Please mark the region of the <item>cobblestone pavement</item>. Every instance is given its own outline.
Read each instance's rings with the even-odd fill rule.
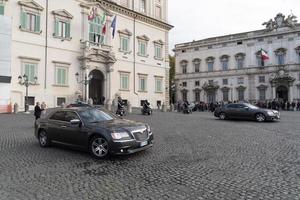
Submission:
[[[300,199],[300,112],[283,112],[281,122],[267,123],[261,123],[242,121],[221,121],[215,118],[209,113],[194,113],[190,115],[185,115],[177,113],[156,113],[152,116],[142,116],[134,113],[126,118],[147,122],[151,125],[155,135],[155,145],[152,149],[132,155],[123,157],[113,157],[106,160],[94,160],[86,153],[57,146],[41,149],[33,133],[33,117],[28,115],[0,115],[0,200],[6,200],[19,199],[23,200],[44,199],[153,199],[207,199],[211,200],[226,199],[268,199],[272,200],[281,199]]]

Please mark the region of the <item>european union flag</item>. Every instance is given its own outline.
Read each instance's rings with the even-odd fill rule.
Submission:
[[[113,29],[112,34],[113,39],[114,38],[116,29],[116,20],[117,16],[115,16],[111,24],[111,28]]]

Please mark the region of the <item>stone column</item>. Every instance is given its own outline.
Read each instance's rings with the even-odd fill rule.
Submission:
[[[291,82],[289,85],[289,101],[292,102],[294,98],[293,91],[293,85]]]

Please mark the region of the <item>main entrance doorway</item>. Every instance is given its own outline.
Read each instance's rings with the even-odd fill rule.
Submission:
[[[279,86],[278,88],[277,86],[276,93],[278,95],[276,95],[279,100],[288,101],[288,88],[285,86]]]
[[[214,91],[208,91],[207,94],[207,103],[212,103],[216,102],[216,92]]]
[[[90,76],[92,77],[89,84],[89,98],[92,98],[95,105],[99,105],[105,103],[103,102],[104,90],[104,76],[102,72],[98,70],[94,70],[90,72]]]

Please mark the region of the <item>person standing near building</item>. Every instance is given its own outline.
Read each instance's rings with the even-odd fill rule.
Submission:
[[[297,111],[300,111],[300,101],[298,101],[297,104]]]
[[[34,125],[36,126],[36,122],[41,116],[43,110],[40,106],[40,104],[41,103],[37,102],[35,108],[34,109],[35,123]]]
[[[46,112],[46,107],[47,107],[45,102],[42,102],[41,106],[42,112],[42,114],[45,114]]]

